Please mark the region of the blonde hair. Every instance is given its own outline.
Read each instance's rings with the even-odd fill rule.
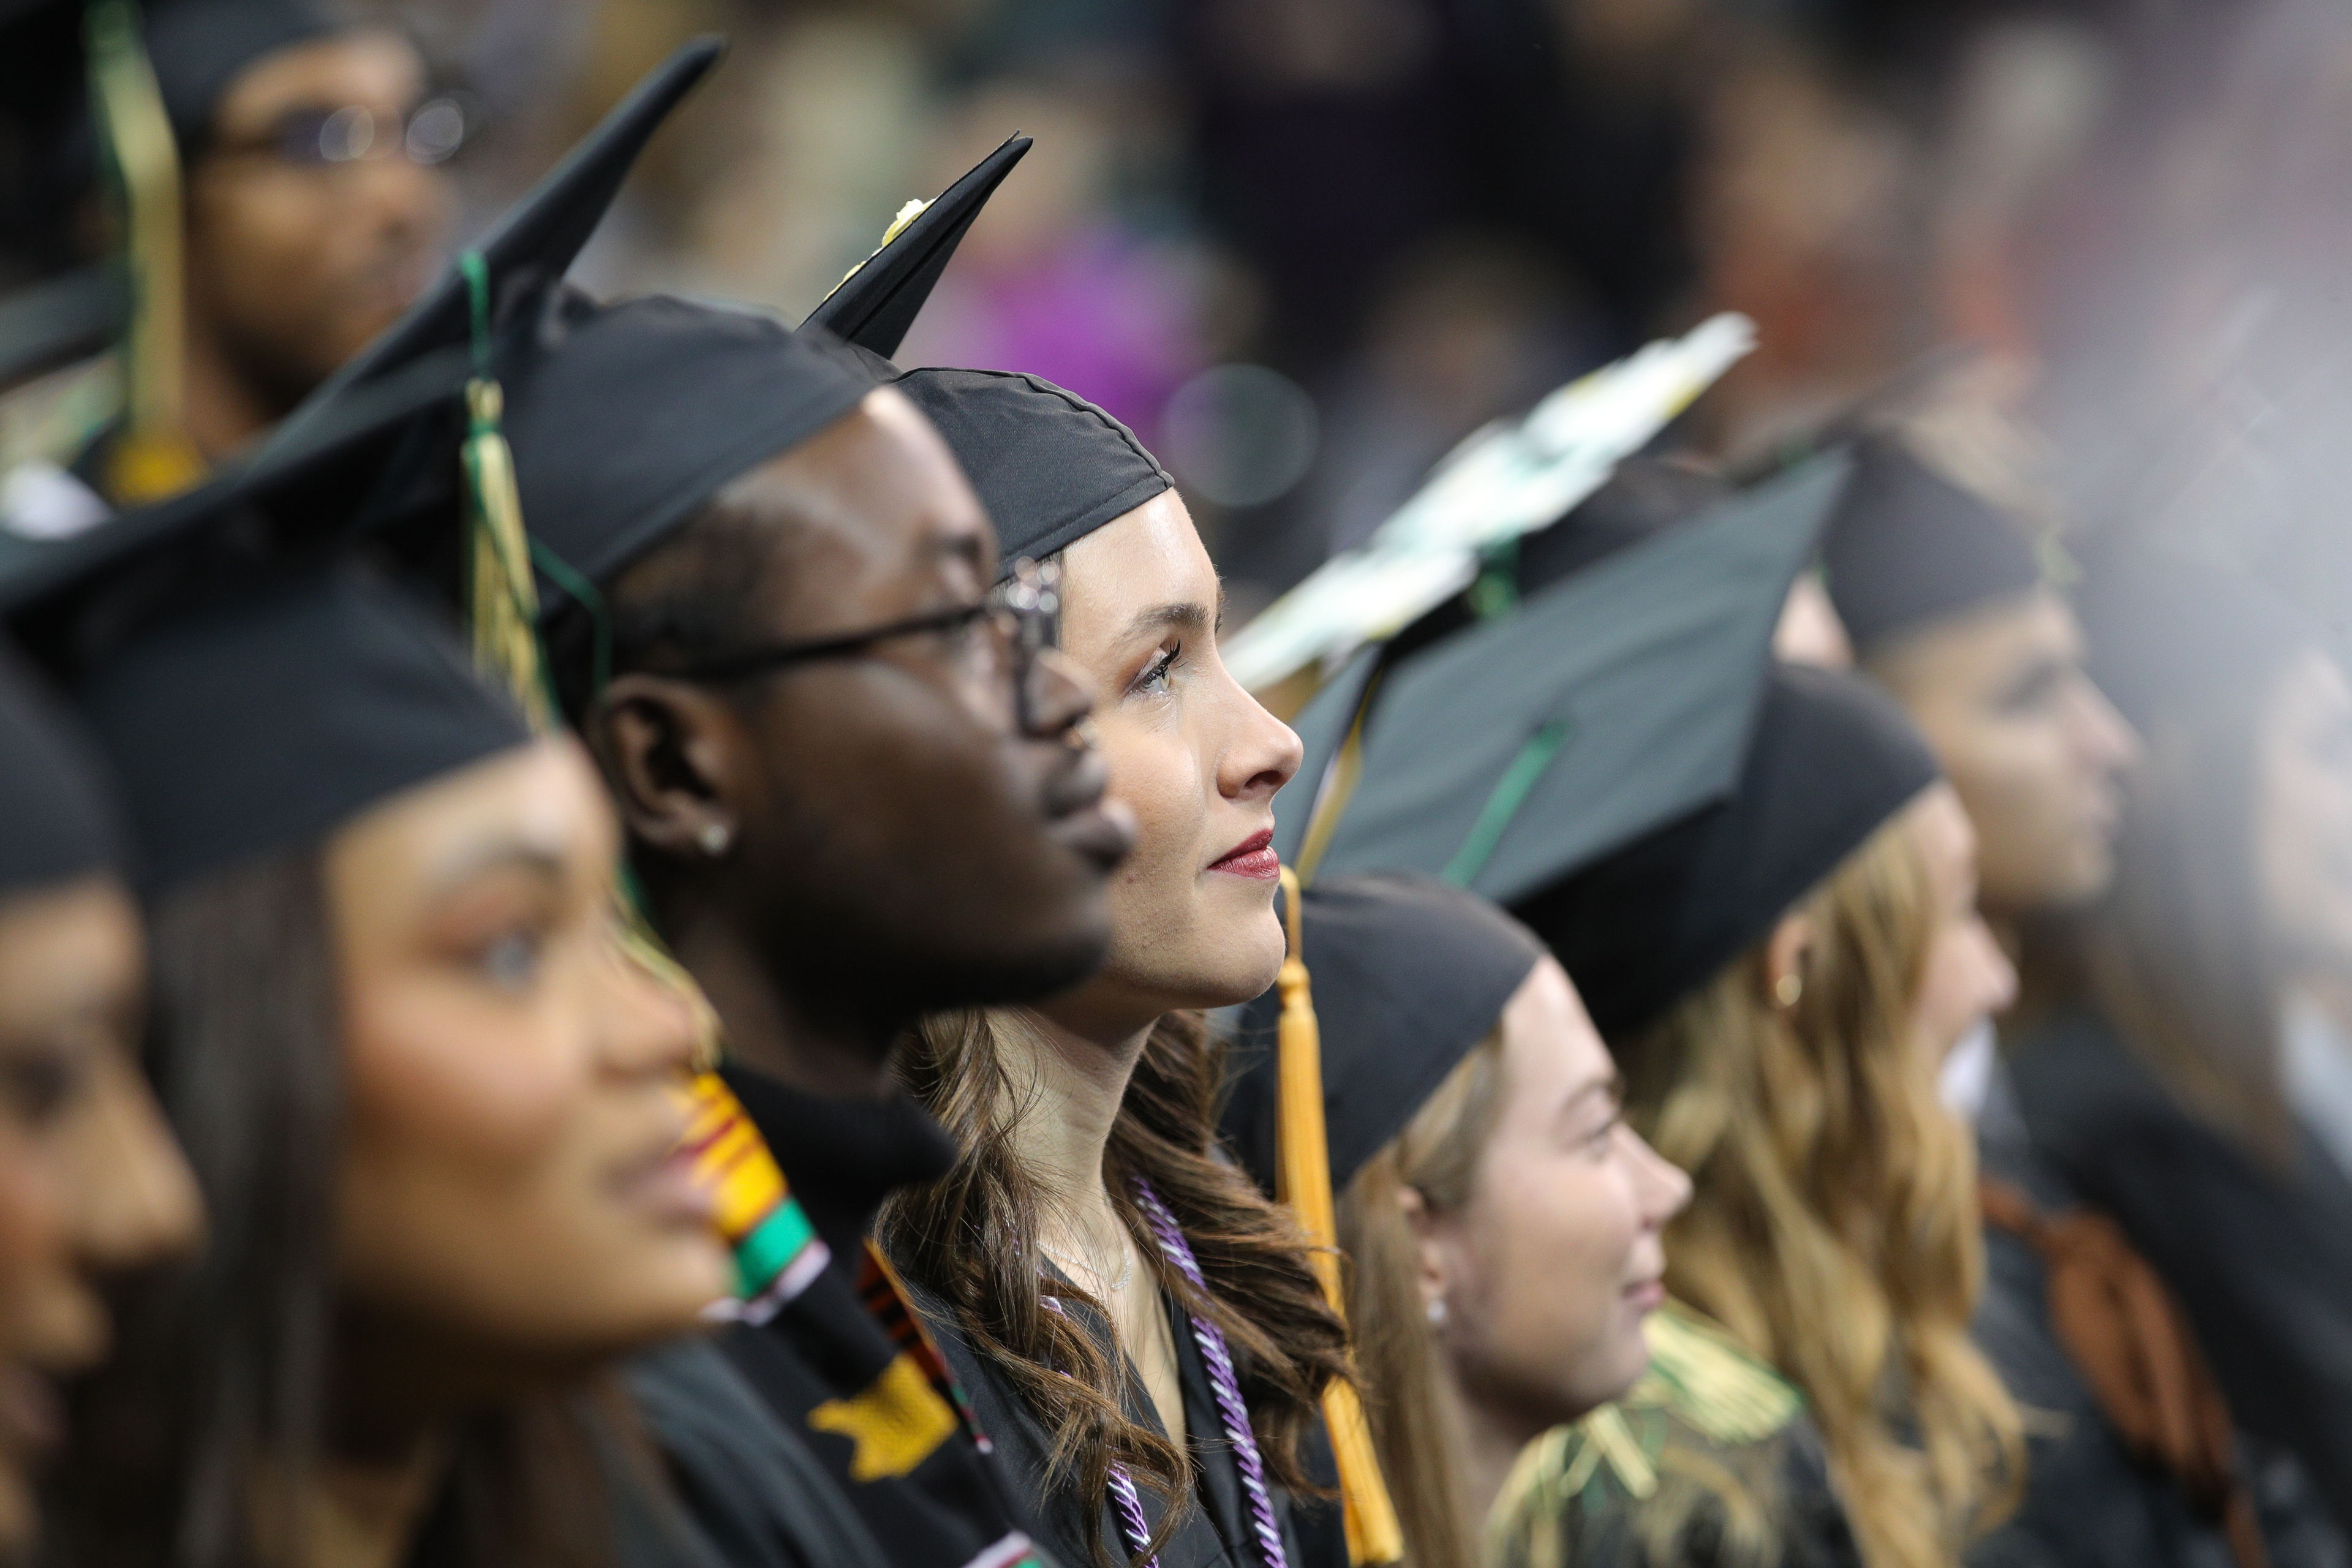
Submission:
[[[1622,1048],[1629,1116],[1662,1154],[1693,1176],[1693,1202],[1667,1229],[1668,1286],[1803,1390],[1822,1433],[1837,1489],[1869,1568],[1939,1568],[2012,1509],[2023,1475],[2022,1426],[2017,1407],[1969,1334],[1983,1270],[1973,1140],[1937,1100],[1934,1068],[1914,1036],[1913,1015],[1937,919],[1927,878],[1903,816],[1885,824],[1798,907],[1815,927],[1793,1005],[1772,1006],[1762,942]]]
[[[1475,1522],[1463,1517],[1451,1457],[1456,1447],[1439,1400],[1439,1353],[1416,1283],[1418,1247],[1400,1195],[1412,1188],[1435,1211],[1456,1210],[1469,1201],[1477,1159],[1496,1118],[1501,1083],[1501,1036],[1497,1028],[1459,1062],[1400,1134],[1364,1164],[1339,1196],[1337,1210],[1339,1248],[1351,1265],[1346,1305],[1374,1440],[1404,1536],[1406,1568],[1474,1568],[1477,1561]]]

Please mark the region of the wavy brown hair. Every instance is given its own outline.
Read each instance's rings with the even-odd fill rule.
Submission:
[[[2021,1413],[1969,1334],[1984,1268],[1972,1139],[1936,1098],[1935,1067],[1914,1036],[1913,1013],[1937,920],[1928,881],[1903,815],[1885,824],[1798,907],[1814,924],[1798,1001],[1785,1009],[1773,1006],[1761,942],[1632,1041],[1614,1043],[1626,1077],[1628,1115],[1662,1154],[1693,1176],[1694,1199],[1667,1230],[1668,1286],[1802,1389],[1822,1430],[1837,1489],[1869,1568],[1949,1568],[1965,1544],[2011,1510],[2023,1475]]]
[[[1112,1560],[1100,1535],[1101,1506],[1113,1462],[1167,1505],[1160,1538],[1180,1520],[1193,1486],[1185,1449],[1125,1415],[1118,1365],[1078,1318],[1045,1308],[1037,1223],[1047,1196],[1015,1149],[1013,1131],[1032,1102],[1005,1063],[1003,1032],[1024,1027],[1017,1012],[963,1010],[928,1020],[901,1058],[907,1087],[955,1136],[962,1155],[947,1178],[892,1200],[880,1219],[881,1239],[897,1265],[941,1298],[973,1352],[1003,1374],[1025,1405],[1053,1434],[1048,1486],[1084,1500],[1084,1536],[1099,1563]],[[1300,1466],[1299,1443],[1328,1383],[1349,1375],[1346,1333],[1307,1265],[1306,1235],[1214,1147],[1215,1113],[1223,1079],[1223,1051],[1196,1013],[1171,1013],[1154,1025],[1130,1079],[1106,1151],[1103,1175],[1114,1205],[1163,1291],[1192,1315],[1214,1323],[1229,1342],[1270,1479],[1291,1491],[1321,1495]],[[1210,1289],[1205,1296],[1163,1259],[1130,1189],[1135,1177],[1147,1179],[1179,1223]],[[1102,1305],[1080,1288],[1056,1281],[1053,1293],[1095,1318]]]

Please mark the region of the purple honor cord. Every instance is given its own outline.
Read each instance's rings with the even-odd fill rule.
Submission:
[[[1224,1436],[1233,1451],[1264,1568],[1287,1568],[1286,1557],[1264,1467],[1228,1345],[1215,1323],[1186,1312],[1194,1340],[1207,1369]],[[1209,1291],[1196,1258],[1176,1221],[1149,1183],[1138,1177],[1133,1191],[1164,1257],[1204,1296]],[[1132,1555],[1141,1554],[1151,1536],[1134,1483],[1118,1466],[1111,1466],[1109,1489]]]

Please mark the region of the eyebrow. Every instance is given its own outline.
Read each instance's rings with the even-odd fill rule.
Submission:
[[[1594,1095],[1602,1095],[1613,1103],[1622,1103],[1623,1096],[1623,1081],[1621,1074],[1613,1070],[1602,1077],[1591,1080],[1570,1095],[1560,1107],[1559,1116],[1564,1120],[1577,1110]]]
[[[477,847],[453,857],[432,878],[431,896],[445,896],[475,879],[497,871],[518,870],[559,888],[568,880],[571,871],[565,857],[557,851],[520,841],[510,841]]]
[[[1145,608],[1131,617],[1124,637],[1130,639],[1147,633],[1172,629],[1201,633],[1222,622],[1225,598],[1223,584],[1220,583],[1214,612],[1195,602],[1170,602]]]

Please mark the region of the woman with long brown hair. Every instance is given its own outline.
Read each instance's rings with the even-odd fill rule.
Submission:
[[[2021,1416],[1968,1334],[1982,1268],[1972,1147],[1966,1128],[1938,1104],[1936,1081],[1958,984],[1980,1012],[2000,1001],[2007,975],[1974,911],[1966,821],[1921,742],[1889,700],[1849,676],[1782,668],[1769,684],[1739,780],[1727,804],[1633,844],[1534,901],[1524,913],[1561,957],[1621,1063],[1629,1118],[1695,1184],[1691,1205],[1667,1229],[1667,1285],[1675,1300],[1652,1331],[1660,1366],[1633,1395],[1528,1450],[1496,1521],[1507,1563],[1863,1563],[1870,1568],[1946,1568],[2001,1514],[2021,1466]]]
[[[953,370],[913,372],[898,382],[947,438],[999,527],[1004,561],[1039,563],[1012,591],[1057,595],[1063,656],[1095,686],[1094,737],[1109,766],[1111,794],[1136,815],[1138,843],[1113,883],[1111,956],[1095,978],[1050,1004],[941,1018],[926,1026],[904,1062],[908,1082],[957,1139],[961,1158],[946,1180],[894,1204],[882,1232],[1024,1490],[1039,1540],[1074,1566],[1158,1554],[1167,1568],[1217,1563],[1282,1568],[1299,1554],[1287,1499],[1308,1485],[1298,1447],[1325,1385],[1344,1373],[1344,1333],[1308,1267],[1301,1236],[1213,1147],[1221,1061],[1196,1010],[1250,1000],[1270,984],[1282,959],[1270,800],[1298,765],[1298,742],[1227,675],[1216,653],[1221,588],[1192,521],[1165,472],[1128,430],[1081,398],[1025,375]]]
[[[1318,1173],[1289,1145],[1312,1137],[1311,1119],[1285,1105],[1284,1041],[1296,1049],[1301,991],[1309,995],[1321,1076],[1324,1177],[1339,1189],[1335,1217],[1370,1429],[1399,1520],[1404,1562],[1417,1568],[1472,1568],[1479,1560],[1481,1525],[1522,1447],[1544,1431],[1627,1393],[1651,1360],[1644,1331],[1663,1297],[1662,1227],[1689,1197],[1690,1184],[1624,1122],[1616,1070],[1564,973],[1528,930],[1479,897],[1423,875],[1368,874],[1324,878],[1304,892],[1294,931],[1307,984],[1289,982],[1247,1009],[1236,1038],[1237,1077],[1223,1124],[1236,1152],[1266,1192],[1314,1188]]]
[[[71,1561],[247,1568],[413,1562],[572,1565],[699,1560],[603,1375],[625,1352],[691,1331],[730,1279],[710,1204],[681,1151],[694,1030],[681,1005],[622,952],[614,916],[614,825],[583,752],[568,740],[537,738],[421,605],[357,567],[297,568],[225,546],[223,557],[127,567],[82,625],[92,644],[59,637],[75,701],[122,784],[154,938],[152,1072],[211,1215],[210,1244],[194,1268],[131,1303],[116,1362],[86,1391],[61,1489],[61,1544]]]

